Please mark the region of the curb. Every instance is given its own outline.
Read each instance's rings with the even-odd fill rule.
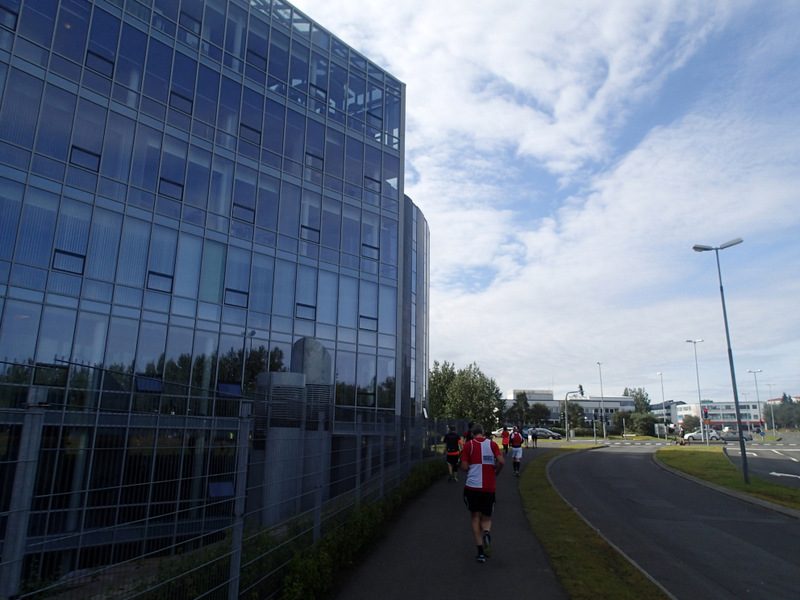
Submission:
[[[781,513],[787,516],[800,520],[800,510],[790,508],[737,491],[729,489],[693,476],[669,466],[665,464],[656,457],[656,453],[653,453],[653,462],[660,468],[666,471],[714,490],[761,507],[777,512]],[[730,460],[724,447],[722,453]]]

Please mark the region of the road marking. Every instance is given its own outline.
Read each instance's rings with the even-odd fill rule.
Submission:
[[[800,475],[781,473],[776,472],[772,472],[769,474],[778,477],[792,477],[800,479]]]

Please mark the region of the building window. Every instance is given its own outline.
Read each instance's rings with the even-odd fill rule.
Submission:
[[[85,261],[85,256],[80,254],[59,250],[55,250],[53,260],[53,269],[82,275],[83,273]]]

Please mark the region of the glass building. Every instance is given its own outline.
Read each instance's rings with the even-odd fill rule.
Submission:
[[[297,389],[315,383],[331,452],[319,468],[329,472],[330,496],[348,491],[353,470],[336,458],[370,443],[356,434],[365,426],[419,418],[426,400],[428,349],[428,227],[423,215],[404,193],[405,85],[282,0],[0,0],[0,511],[3,560],[1,578],[47,577],[159,548],[165,538],[173,544],[231,516],[236,452],[227,451],[246,432],[252,449],[263,438],[271,395],[287,377],[301,374]],[[254,429],[241,431],[242,406],[254,402]],[[385,442],[402,453],[402,435]]]

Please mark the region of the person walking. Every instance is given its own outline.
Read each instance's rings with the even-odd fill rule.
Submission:
[[[511,454],[513,465],[514,475],[519,478],[521,462],[523,438],[519,431],[517,426],[514,426],[513,431],[510,436]]]
[[[502,431],[501,442],[503,447],[503,451],[504,455],[508,455],[509,441],[510,433],[507,427],[504,427]]]
[[[537,430],[535,427],[531,427],[528,431],[529,435],[529,440],[533,448],[537,447],[538,437]]]
[[[449,476],[448,481],[458,481],[457,475],[460,464],[461,442],[461,438],[456,432],[455,425],[450,425],[448,433],[444,434],[443,441],[445,445],[446,460],[449,472]]]
[[[482,425],[476,424],[471,428],[472,439],[464,443],[461,455],[461,470],[467,473],[464,491],[464,502],[471,515],[471,526],[477,549],[476,562],[485,563],[488,556],[492,554],[491,535],[491,527],[496,498],[496,476],[502,471],[505,461],[498,445],[485,437]]]

